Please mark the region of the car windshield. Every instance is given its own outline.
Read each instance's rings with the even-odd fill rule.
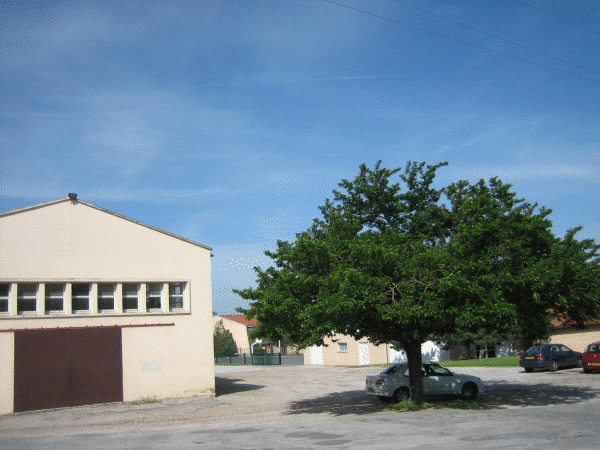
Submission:
[[[380,373],[383,374],[390,375],[394,374],[398,371],[403,368],[407,369],[407,366],[405,365],[392,365]]]
[[[428,367],[428,371],[429,375],[434,376],[438,375],[447,376],[451,375],[451,372],[447,369],[443,367],[438,364],[430,364]]]
[[[585,352],[586,353],[600,353],[600,344],[592,344],[588,346]]]

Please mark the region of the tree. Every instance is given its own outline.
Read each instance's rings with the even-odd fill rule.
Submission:
[[[221,320],[215,325],[213,334],[214,350],[215,357],[234,356],[237,350],[236,344],[231,332],[224,328],[223,321]]]
[[[598,275],[598,247],[592,242],[577,242],[573,233],[561,241],[552,234],[548,210],[518,199],[508,185],[495,178],[472,185],[463,180],[438,190],[433,187],[436,171],[448,163],[433,165],[409,162],[400,177],[405,187],[390,183],[390,178],[402,170],[381,168],[379,161],[372,171],[364,163],[354,181],[343,180],[339,185],[345,192],[333,190],[334,198],[320,207],[323,219],[315,219],[309,229],[296,235],[296,242],[278,241],[276,251],[265,251],[275,264],[265,270],[257,268],[257,287],[234,291],[252,303],[239,311],[260,321],[254,335],[275,337],[285,335],[304,346],[323,343],[323,337],[336,332],[367,339],[376,344],[396,341],[406,350],[410,372],[410,399],[422,402],[421,344],[431,337],[458,331],[504,332],[518,324],[532,336],[543,334],[548,329],[547,316],[552,311],[566,315],[576,323],[597,312],[598,285],[587,288],[584,281]],[[562,261],[566,257],[576,265],[570,278],[566,275],[571,264]]]

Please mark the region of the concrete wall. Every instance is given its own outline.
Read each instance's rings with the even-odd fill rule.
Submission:
[[[14,409],[14,375],[14,333],[4,332],[0,334],[0,414],[12,413]]]
[[[550,336],[549,343],[558,343],[563,344],[575,351],[582,352],[584,351],[589,343],[600,341],[600,326],[596,326],[583,330],[570,329],[558,330],[553,330]]]
[[[161,310],[146,311],[145,296],[140,296],[138,311],[124,312],[118,305],[112,313],[98,313],[97,304],[90,298],[90,311],[73,314],[66,302],[63,313],[47,314],[44,310],[43,287],[38,295],[38,310],[29,315],[17,315],[15,289],[11,289],[9,313],[0,313],[0,330],[35,328],[118,326],[153,324],[173,324],[175,326],[123,328],[123,361],[124,401],[145,397],[171,397],[214,393],[214,372],[210,248],[196,244],[82,202],[65,199],[0,215],[0,283],[32,282],[41,285],[51,282],[64,283],[69,291],[72,282],[90,283],[93,292],[99,281],[116,283],[185,282],[183,308],[170,311],[168,304],[168,288],[163,290]],[[10,341],[12,333],[3,331],[0,335],[2,365],[1,382],[6,383],[5,373],[13,372],[4,362],[11,359]],[[2,388],[0,402],[5,413],[13,390]]]

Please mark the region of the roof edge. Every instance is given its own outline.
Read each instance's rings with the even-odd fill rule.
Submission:
[[[128,217],[83,201],[78,199],[71,199],[68,197],[51,201],[9,211],[0,214],[0,218],[18,214],[66,202],[71,202],[75,204],[81,204],[104,213],[112,215],[119,218],[147,228],[160,233],[199,247],[207,250],[212,251],[212,248],[205,245],[183,237],[158,228],[152,226]]]

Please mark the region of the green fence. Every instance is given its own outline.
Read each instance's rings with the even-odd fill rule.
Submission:
[[[303,355],[297,356],[284,356],[280,353],[267,353],[255,354],[246,353],[242,354],[237,354],[233,356],[215,356],[215,364],[228,365],[303,365]]]

